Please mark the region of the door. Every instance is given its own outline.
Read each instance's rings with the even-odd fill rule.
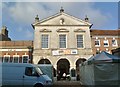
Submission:
[[[24,81],[23,79],[23,83],[24,87],[34,87],[32,86],[40,80],[37,73],[35,68],[33,67],[26,67],[25,70],[25,75],[23,77]]]

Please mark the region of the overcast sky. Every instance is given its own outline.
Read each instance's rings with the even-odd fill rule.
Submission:
[[[0,27],[3,25],[7,26],[7,27],[9,31],[9,37],[13,40],[33,40],[34,35],[34,31],[31,25],[34,21],[35,16],[38,14],[40,19],[40,20],[47,17],[55,14],[58,13],[62,5],[63,9],[64,7],[65,13],[67,13],[83,20],[84,20],[86,14],[88,16],[91,24],[93,24],[92,30],[93,29],[118,29],[118,2],[2,2],[2,4],[1,6],[1,2],[0,5],[1,7],[2,5],[2,25]]]

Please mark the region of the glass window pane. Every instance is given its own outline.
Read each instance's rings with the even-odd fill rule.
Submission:
[[[83,48],[83,35],[77,35],[77,48]]]
[[[41,47],[44,48],[48,48],[48,35],[42,35],[41,40]]]
[[[30,76],[38,76],[38,74],[35,68],[36,67],[26,67],[25,71],[25,75]]]
[[[66,48],[66,35],[59,35],[59,42],[60,48]]]
[[[13,60],[14,63],[18,63],[19,61],[19,57],[14,57]]]
[[[112,46],[117,46],[117,40],[112,40]]]
[[[104,46],[108,46],[108,40],[104,40]]]
[[[28,56],[23,56],[23,63],[28,63]]]
[[[7,63],[9,62],[10,58],[9,56],[5,56],[4,58],[4,62]]]
[[[95,46],[100,46],[100,40],[95,40]]]

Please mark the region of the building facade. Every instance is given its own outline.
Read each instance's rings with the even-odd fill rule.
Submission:
[[[93,54],[95,55],[101,52],[101,51],[105,51],[111,54],[112,54],[112,50],[117,48],[120,47],[120,29],[116,29],[118,30],[91,30],[90,32],[92,41],[90,42],[92,42],[92,46]]]
[[[38,64],[49,64],[49,63],[53,65],[56,71],[56,72],[61,74],[65,73],[67,74],[71,72],[71,70],[76,70],[79,65],[79,63],[91,57],[92,55],[91,41],[90,32],[90,27],[93,25],[88,22],[88,18],[86,17],[84,21],[80,19],[74,17],[66,13],[65,13],[63,9],[61,9],[60,12],[54,15],[40,21],[38,17],[38,15],[35,19],[35,21],[32,26],[33,26],[34,30],[34,44],[33,59],[33,63]]]
[[[33,47],[32,49],[33,45],[33,41],[0,41],[1,45],[0,43],[0,62],[7,63],[32,63],[32,51]]]
[[[11,38],[8,37],[8,31],[6,26],[3,26],[1,30],[0,39],[1,37],[0,44],[0,62],[7,63],[32,63],[32,60],[33,56],[32,58],[33,48],[33,41],[11,41]]]

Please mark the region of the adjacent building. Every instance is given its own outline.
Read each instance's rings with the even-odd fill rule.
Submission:
[[[8,32],[7,27],[3,26],[1,31],[2,31],[1,35],[0,35],[1,37],[0,38],[2,38],[0,42],[0,62],[7,63],[32,63],[32,59],[33,45],[33,41],[11,41],[11,40],[8,36]]]
[[[111,54],[112,54],[112,51],[111,50],[118,48],[120,45],[120,29],[114,30],[92,30],[94,29],[90,30],[91,37],[92,41],[90,42],[92,42],[92,46],[93,54],[95,55],[101,52],[101,51],[105,51]]]

